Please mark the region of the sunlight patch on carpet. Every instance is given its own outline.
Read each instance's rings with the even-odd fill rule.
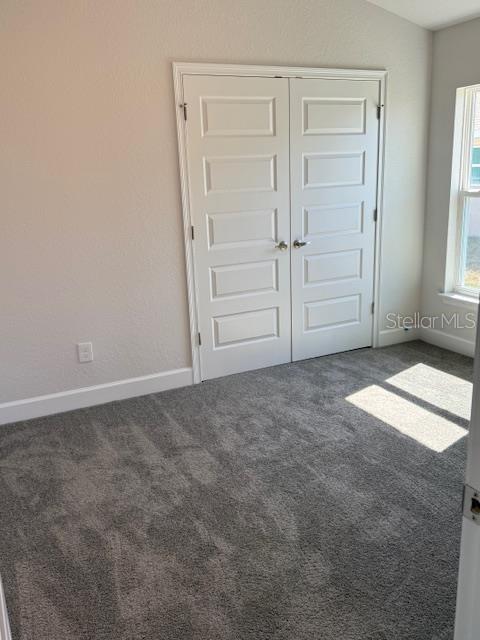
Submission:
[[[443,452],[466,435],[467,431],[454,423],[423,408],[377,385],[372,385],[347,397],[347,401],[400,432],[436,452]]]
[[[448,411],[452,414],[470,420],[472,393],[472,383],[423,363],[419,363],[385,380],[387,383],[437,407]]]

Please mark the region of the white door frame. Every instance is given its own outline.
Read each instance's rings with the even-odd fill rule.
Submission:
[[[183,76],[188,75],[278,77],[283,77],[363,80],[375,80],[379,82],[380,109],[377,198],[377,220],[375,250],[374,289],[374,310],[372,344],[375,349],[379,344],[379,322],[381,269],[380,271],[382,239],[384,162],[386,109],[387,70],[364,70],[245,65],[219,64],[187,62],[173,62],[173,69],[179,160],[185,248],[187,282],[193,377],[193,383],[201,382],[200,354],[198,340],[198,320],[197,295],[194,264],[194,250],[192,238],[192,223],[190,205],[183,88]]]
[[[473,383],[473,396],[470,429],[468,437],[468,454],[465,478],[464,515],[462,522],[462,532],[456,610],[455,633],[454,640],[476,640],[479,634],[480,616],[479,602],[480,598],[480,531],[479,516],[471,512],[472,497],[470,488],[478,490],[480,486],[480,325],[477,320],[477,327]]]
[[[3,589],[1,575],[0,577],[0,640],[12,640],[9,622],[7,609],[5,597]]]

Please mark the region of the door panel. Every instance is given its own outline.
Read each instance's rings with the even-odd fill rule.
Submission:
[[[304,286],[315,285],[341,280],[361,279],[362,249],[355,249],[348,251],[341,251],[326,253],[312,254],[304,257],[305,273],[304,282]]]
[[[278,225],[277,218],[277,210],[272,209],[268,210],[209,213],[207,217],[208,231],[208,248],[215,250],[223,248],[238,248],[259,245],[270,248],[276,242]]]
[[[339,297],[313,302],[308,302],[304,305],[305,315],[305,325],[304,327],[306,332],[322,328],[343,326],[348,325],[357,324],[360,318],[360,296],[356,295],[354,296]]]
[[[236,156],[210,157],[204,158],[205,172],[205,195],[220,193],[231,194],[237,192],[255,192],[260,191],[271,192],[275,191],[276,183],[275,155],[266,156],[258,155],[244,156],[238,155]]]
[[[371,307],[373,299],[375,232],[374,214],[376,203],[378,140],[377,109],[380,85],[376,81],[290,79],[291,209],[291,239],[307,243],[291,251],[292,329],[292,359],[297,360],[371,345],[373,322]]]
[[[308,206],[303,209],[304,218],[302,231],[304,236],[308,236],[310,239],[314,236],[325,236],[353,234],[358,234],[362,232],[363,222],[363,203],[355,203],[353,204],[345,204],[321,206]]]
[[[303,177],[303,189],[315,189],[327,187],[344,187],[362,185],[364,180],[364,167],[365,159],[363,153],[312,153],[303,155],[303,162],[304,166]]]
[[[224,296],[231,296],[250,295],[254,293],[271,292],[278,291],[277,264],[277,260],[265,260],[267,261],[244,263],[240,264],[212,267],[210,271],[212,278],[211,287],[213,299]]]
[[[333,134],[361,134],[365,133],[365,98],[354,98],[308,97],[303,100],[303,114],[302,131],[304,135]]]
[[[194,226],[194,254],[199,326],[202,341],[200,352],[202,379],[291,361],[290,261],[289,250],[282,251],[275,247],[282,240],[290,244],[289,153],[289,116],[288,79],[235,77],[187,76],[184,80],[184,98],[188,106],[187,149],[191,213]]]

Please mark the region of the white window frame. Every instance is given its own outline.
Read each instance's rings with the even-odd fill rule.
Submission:
[[[453,153],[452,172],[452,188],[451,213],[455,219],[456,234],[453,282],[453,292],[462,296],[478,300],[480,289],[468,287],[463,284],[464,267],[466,258],[467,241],[465,207],[467,198],[480,198],[480,189],[471,189],[470,181],[472,166],[474,113],[475,95],[478,94],[480,100],[480,85],[474,85],[457,90],[455,137]],[[459,153],[459,158],[454,157]]]

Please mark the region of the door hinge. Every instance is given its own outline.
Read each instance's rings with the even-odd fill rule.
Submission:
[[[464,517],[475,522],[478,525],[480,525],[480,490],[474,489],[468,485],[464,485],[463,496],[463,513]]]
[[[179,105],[179,108],[183,109],[184,119],[186,122],[187,120],[187,103],[183,103]]]
[[[198,332],[198,346],[201,346],[202,345],[201,336],[200,332]]]
[[[381,111],[384,105],[382,104],[377,106],[377,119],[380,120],[381,116]]]
[[[371,305],[371,313],[374,314],[375,308],[375,302],[372,302]]]
[[[191,229],[191,238],[192,240],[196,239],[194,237],[194,227],[192,224]]]
[[[373,217],[374,222],[377,222],[378,220],[378,211],[379,210],[375,209],[374,208]]]

